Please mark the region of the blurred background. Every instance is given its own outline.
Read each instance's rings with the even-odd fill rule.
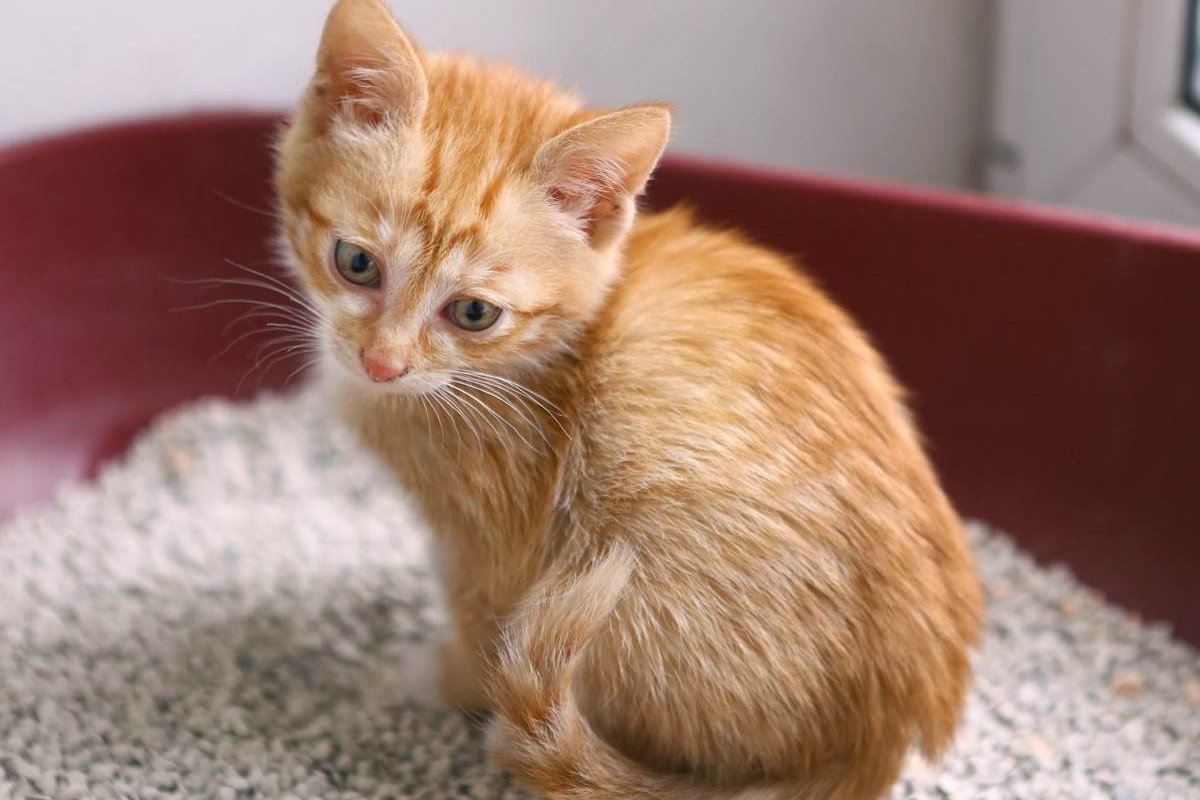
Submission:
[[[425,47],[463,50],[513,61],[576,88],[597,104],[617,105],[640,99],[670,99],[677,109],[676,152],[968,190],[1189,225],[1200,225],[1200,117],[1191,82],[1196,0],[741,0],[460,0],[439,3],[389,0],[397,16]],[[0,73],[6,77],[0,113],[0,145],[82,125],[152,114],[216,108],[284,108],[292,103],[309,76],[316,42],[331,0],[108,0],[104,2],[0,0]]]

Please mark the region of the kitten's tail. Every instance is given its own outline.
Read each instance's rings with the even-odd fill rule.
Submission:
[[[685,776],[657,772],[626,757],[597,736],[579,710],[570,687],[583,649],[606,623],[628,581],[634,566],[634,555],[628,547],[616,544],[582,574],[563,574],[547,579],[529,595],[508,629],[491,689],[497,715],[489,731],[489,747],[493,756],[527,786],[550,800],[796,800],[810,796],[808,786],[766,786],[737,791],[708,787]]]

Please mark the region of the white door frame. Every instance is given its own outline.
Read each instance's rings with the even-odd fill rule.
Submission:
[[[1188,0],[1002,0],[997,4],[990,137],[983,176],[988,191],[1012,197],[1200,226],[1200,115],[1182,101]]]

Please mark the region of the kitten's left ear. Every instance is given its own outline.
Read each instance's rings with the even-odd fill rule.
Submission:
[[[632,219],[634,200],[642,190],[660,158],[669,138],[671,119],[670,109],[666,105],[652,104],[625,108],[574,126],[545,143],[536,154],[533,164],[533,175],[560,208],[575,217],[596,246],[604,244],[614,228],[620,228]]]
[[[338,0],[327,18],[317,56],[318,76],[323,80],[322,91],[329,115],[345,109],[359,122],[377,124],[390,114],[404,125],[416,124],[422,118],[428,103],[428,83],[418,50],[381,0]]]

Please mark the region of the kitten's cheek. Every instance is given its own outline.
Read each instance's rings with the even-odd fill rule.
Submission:
[[[336,296],[335,303],[339,311],[349,316],[356,317],[364,317],[370,312],[372,305],[371,301],[363,295],[349,292],[345,292]]]
[[[367,379],[357,355],[357,349],[344,342],[334,339],[323,339],[321,363],[327,375],[334,378],[344,379],[357,384],[364,383]]]

